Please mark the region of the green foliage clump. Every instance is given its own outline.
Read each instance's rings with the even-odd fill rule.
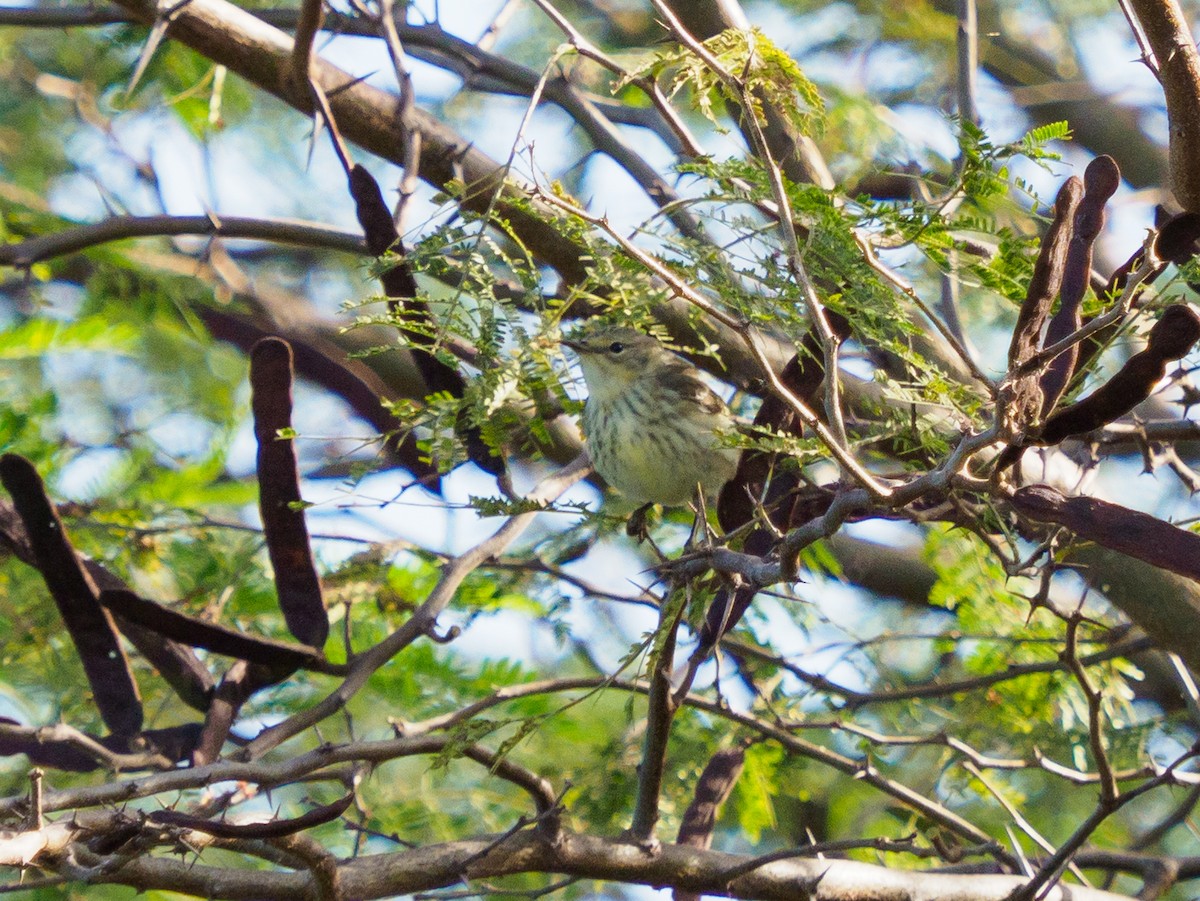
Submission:
[[[703,42],[704,48],[724,71],[731,74],[743,88],[752,114],[765,125],[767,108],[780,114],[803,134],[819,133],[823,126],[825,105],[818,88],[789,55],[778,47],[760,30],[756,28],[749,31],[730,29]],[[694,107],[719,129],[718,104],[729,100],[727,87],[718,73],[703,59],[686,46],[659,52],[639,69],[634,69],[618,87],[637,77],[668,78],[669,93],[673,95],[685,89],[689,90]]]

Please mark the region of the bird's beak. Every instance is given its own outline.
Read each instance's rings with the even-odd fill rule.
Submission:
[[[569,339],[564,339],[560,341],[561,345],[574,351],[578,354],[586,351],[586,346],[580,342]]]

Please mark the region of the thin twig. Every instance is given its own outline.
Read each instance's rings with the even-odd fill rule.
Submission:
[[[654,80],[647,77],[631,77],[626,69],[591,43],[547,0],[534,0],[534,2],[568,38],[572,47],[582,56],[604,67],[619,77],[638,87],[647,94],[655,108],[680,142],[682,155],[693,159],[705,155],[702,147]]]
[[[1045,897],[1062,870],[1099,826],[1112,814],[1138,797],[1161,786],[1175,784],[1179,781],[1177,771],[1182,765],[1200,755],[1199,742],[1166,767],[1160,775],[1125,793],[1111,803],[1098,803],[1093,811],[1059,849],[1043,863],[1031,881],[1010,897],[1010,901],[1030,901]]]
[[[1073,333],[1033,354],[1018,367],[1015,375],[1024,375],[1036,370],[1068,349],[1128,315],[1141,283],[1157,272],[1160,261],[1154,251],[1154,234],[1147,238],[1144,248],[1142,261],[1137,270],[1131,274],[1116,304],[1106,312],[1094,318]]]
[[[957,0],[957,61],[958,65],[957,80],[958,114],[962,119],[975,124],[980,123],[977,103],[978,37],[976,0]]]
[[[493,47],[499,36],[501,29],[506,25],[521,5],[521,0],[505,0],[504,4],[493,17],[487,28],[475,43],[476,47],[483,51],[488,51]]]
[[[315,39],[323,23],[323,0],[303,0],[294,34],[290,70],[290,76],[297,86],[307,85],[311,80],[313,51]]]
[[[1088,706],[1089,720],[1089,741],[1095,765],[1100,777],[1101,800],[1104,804],[1113,804],[1119,795],[1117,783],[1104,741],[1103,697],[1092,685],[1085,668],[1079,660],[1077,643],[1078,629],[1083,619],[1078,611],[1067,619],[1066,638],[1062,656],[1073,674],[1085,697]]]
[[[908,806],[957,835],[973,843],[984,845],[992,842],[988,835],[954,813],[896,781],[883,776],[870,765],[794,735],[781,725],[764,721],[752,714],[737,711],[722,703],[694,694],[682,699],[683,704],[778,742],[787,751],[816,761],[861,781]],[[505,687],[459,711],[406,727],[418,733],[431,728],[453,728],[485,710],[508,701],[539,694],[579,690],[592,691],[604,687],[647,695],[651,687],[646,682],[600,677],[552,680]],[[1009,855],[1001,852],[1000,857],[1007,863],[1013,862]]]
[[[807,857],[821,857],[826,854],[842,854],[847,851],[865,849],[891,853],[912,855],[918,858],[938,857],[939,853],[936,849],[919,846],[912,838],[894,839],[881,837],[872,839],[859,839],[819,842],[806,846],[783,849],[761,855],[729,869],[721,877],[731,882],[772,862]],[[988,853],[989,850],[974,853]],[[972,852],[964,851],[964,856]]]
[[[420,130],[414,127],[413,114],[415,107],[415,95],[412,79],[401,40],[397,31],[393,0],[378,0],[380,11],[379,21],[382,36],[387,47],[399,90],[400,101],[398,114],[405,140],[403,170],[398,201],[394,216],[398,231],[402,231],[403,216],[409,199],[416,190],[419,174],[421,139]]]
[[[841,450],[848,447],[840,400],[840,381],[838,361],[839,342],[834,336],[803,260],[790,200],[784,184],[782,171],[773,158],[770,147],[755,111],[757,105],[744,80],[727,71],[715,56],[685,28],[664,0],[653,0],[654,5],[678,40],[719,77],[734,94],[742,108],[744,120],[758,156],[768,176],[779,213],[777,220],[790,271],[798,286],[812,325],[820,338],[824,360],[825,384],[825,412],[831,438]],[[754,40],[749,32],[746,40]],[[863,484],[874,484],[872,480]]]
[[[44,771],[39,767],[34,767],[29,774],[30,785],[28,813],[26,819],[26,828],[30,830],[39,830],[43,828],[44,824],[43,795],[43,785]]]
[[[972,761],[967,760],[962,763],[963,768],[976,778],[1010,816],[1019,829],[1044,851],[1050,854],[1054,854],[1054,847],[1021,813],[1015,805],[1011,803],[1004,793],[995,786]],[[1071,865],[1073,874],[1085,885],[1090,885],[1078,868]]]
[[[972,376],[986,388],[991,396],[995,396],[997,388],[990,378],[983,372],[957,336],[942,319],[931,310],[912,285],[889,267],[882,264],[868,239],[856,230],[853,237],[862,251],[864,259],[869,266],[914,304],[945,339],[970,372]]]
[[[1131,8],[1128,0],[1118,0],[1118,4],[1124,16],[1138,46],[1143,64],[1154,74],[1156,78],[1160,78],[1159,66],[1152,50],[1147,43],[1145,35]]]
[[[664,603],[661,608],[655,643],[649,656],[650,673],[646,733],[638,777],[638,793],[630,831],[634,839],[640,842],[653,844],[655,827],[658,821],[660,796],[672,721],[678,706],[672,698],[671,676],[680,621],[687,607],[686,590],[678,589],[673,602]]]
[[[1200,726],[1200,695],[1194,675],[1178,654],[1168,654],[1169,661],[1193,724],[1193,727]]]
[[[308,82],[313,98],[315,107],[322,121],[328,129],[333,147],[344,172],[348,176],[354,165],[349,153],[348,147],[341,135],[325,92],[316,80],[312,79]]]

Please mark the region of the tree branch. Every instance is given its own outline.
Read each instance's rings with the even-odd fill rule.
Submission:
[[[276,219],[205,216],[164,216],[114,216],[97,223],[80,225],[10,244],[0,244],[0,264],[25,270],[36,263],[82,251],[105,243],[132,238],[195,235],[253,240],[321,248],[362,255],[367,253],[365,242],[359,236],[316,223]]]
[[[1129,4],[1135,15],[1151,51],[1166,100],[1169,134],[1170,186],[1180,204],[1188,211],[1200,212],[1200,161],[1197,157],[1197,149],[1200,145],[1200,57],[1188,22],[1177,0],[1130,0]]]
[[[461,840],[409,851],[355,858],[339,867],[342,889],[347,897],[370,899],[432,890],[472,880],[526,872],[555,872],[579,877],[663,887],[668,886],[738,898],[793,901],[798,897],[815,897],[819,885],[821,901],[855,901],[867,891],[875,901],[908,901],[916,895],[928,901],[945,901],[966,897],[976,901],[1002,901],[1025,882],[1022,877],[946,874],[894,869],[843,860],[817,859],[774,860],[728,881],[726,875],[752,860],[746,856],[666,844],[655,856],[620,840],[568,833],[553,847],[529,831],[515,833],[498,844],[486,838]],[[248,899],[265,897],[313,898],[311,879],[307,874],[233,871],[159,857],[144,857],[131,861],[105,880],[148,890],[161,888],[217,899]],[[1059,888],[1047,895],[1048,901],[1126,901],[1126,896],[1072,885],[1069,892]]]

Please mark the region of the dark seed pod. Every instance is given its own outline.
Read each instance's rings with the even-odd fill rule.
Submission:
[[[745,752],[741,746],[716,751],[706,765],[697,782],[693,798],[682,818],[677,839],[677,844],[700,848],[710,848],[717,815],[721,806],[731,793],[743,769]]]
[[[429,320],[428,305],[418,297],[417,284],[390,212],[377,181],[364,166],[355,164],[349,174],[349,191],[356,204],[356,212],[370,251],[380,258],[389,252],[399,255],[399,263],[380,275],[381,281],[392,311],[417,316],[418,320]],[[434,356],[426,330],[401,327],[401,332],[410,344],[413,358],[430,393],[445,392],[456,398],[464,397],[466,383],[460,372]],[[457,427],[473,463],[493,475],[504,473],[505,463],[484,441],[480,429],[460,419]]]
[[[217,624],[188,615],[143,598],[128,590],[109,590],[100,592],[100,602],[114,613],[168,638],[219,654],[270,667],[285,667],[292,671],[313,666],[321,661],[321,654],[316,648],[246,634],[242,631]]]
[[[1013,333],[1008,354],[1008,370],[1010,377],[1003,382],[997,397],[997,406],[1003,412],[998,424],[1006,436],[1018,435],[1040,419],[1043,405],[1040,381],[1037,371],[1019,374],[1021,369],[1039,349],[1043,328],[1062,285],[1075,214],[1083,195],[1083,181],[1073,176],[1065,182],[1056,197],[1053,220],[1045,235]]]
[[[1169,306],[1149,334],[1147,347],[1131,358],[1110,380],[1087,397],[1061,410],[1049,418],[1035,441],[1030,443],[1046,446],[1058,444],[1068,437],[1092,431],[1117,419],[1148,398],[1154,387],[1165,375],[1167,364],[1183,357],[1200,337],[1200,316],[1186,304],[1176,304]]]
[[[317,648],[323,647],[329,631],[328,617],[312,553],[301,500],[297,462],[293,442],[279,438],[278,433],[291,427],[292,399],[292,353],[288,343],[277,338],[264,338],[252,350],[250,374],[255,433],[258,444],[257,467],[264,535],[273,570],[278,600],[290,632],[300,641]]]
[[[1048,326],[1042,347],[1050,346],[1078,330],[1081,324],[1081,305],[1090,280],[1093,246],[1105,223],[1105,205],[1120,185],[1120,169],[1110,156],[1099,156],[1089,164],[1084,175],[1084,196],[1077,209],[1062,279],[1059,308]],[[1042,417],[1049,415],[1061,397],[1074,373],[1080,345],[1076,344],[1051,361],[1041,380],[1043,401]]]
[[[0,459],[0,481],[11,496],[30,543],[36,564],[57,607],[82,663],[98,709],[106,725],[116,736],[129,737],[141,731],[143,711],[139,692],[127,658],[119,642],[112,617],[99,603],[97,588],[72,545],[57,511],[46,494],[42,480],[31,462],[18,454],[5,454]]]
[[[1044,238],[1014,330],[1009,352],[1010,371],[1025,363],[1038,349],[1042,330],[1054,300],[1060,291],[1076,211],[1083,196],[1084,184],[1079,178],[1073,176],[1064,183],[1057,196],[1054,207],[1054,217]]]
[[[1154,251],[1160,261],[1142,282],[1143,286],[1152,282],[1164,271],[1169,263],[1181,265],[1191,260],[1200,250],[1200,214],[1184,213],[1161,221],[1156,214],[1158,232],[1155,236]],[[1140,247],[1127,261],[1115,270],[1101,293],[1102,297],[1115,300],[1123,293],[1130,277],[1143,264],[1144,250]],[[1116,326],[1111,326],[1094,334],[1079,345],[1072,379],[1087,368],[1096,355],[1100,353],[1116,331]],[[1140,291],[1132,300],[1132,308],[1138,308],[1140,300]]]

